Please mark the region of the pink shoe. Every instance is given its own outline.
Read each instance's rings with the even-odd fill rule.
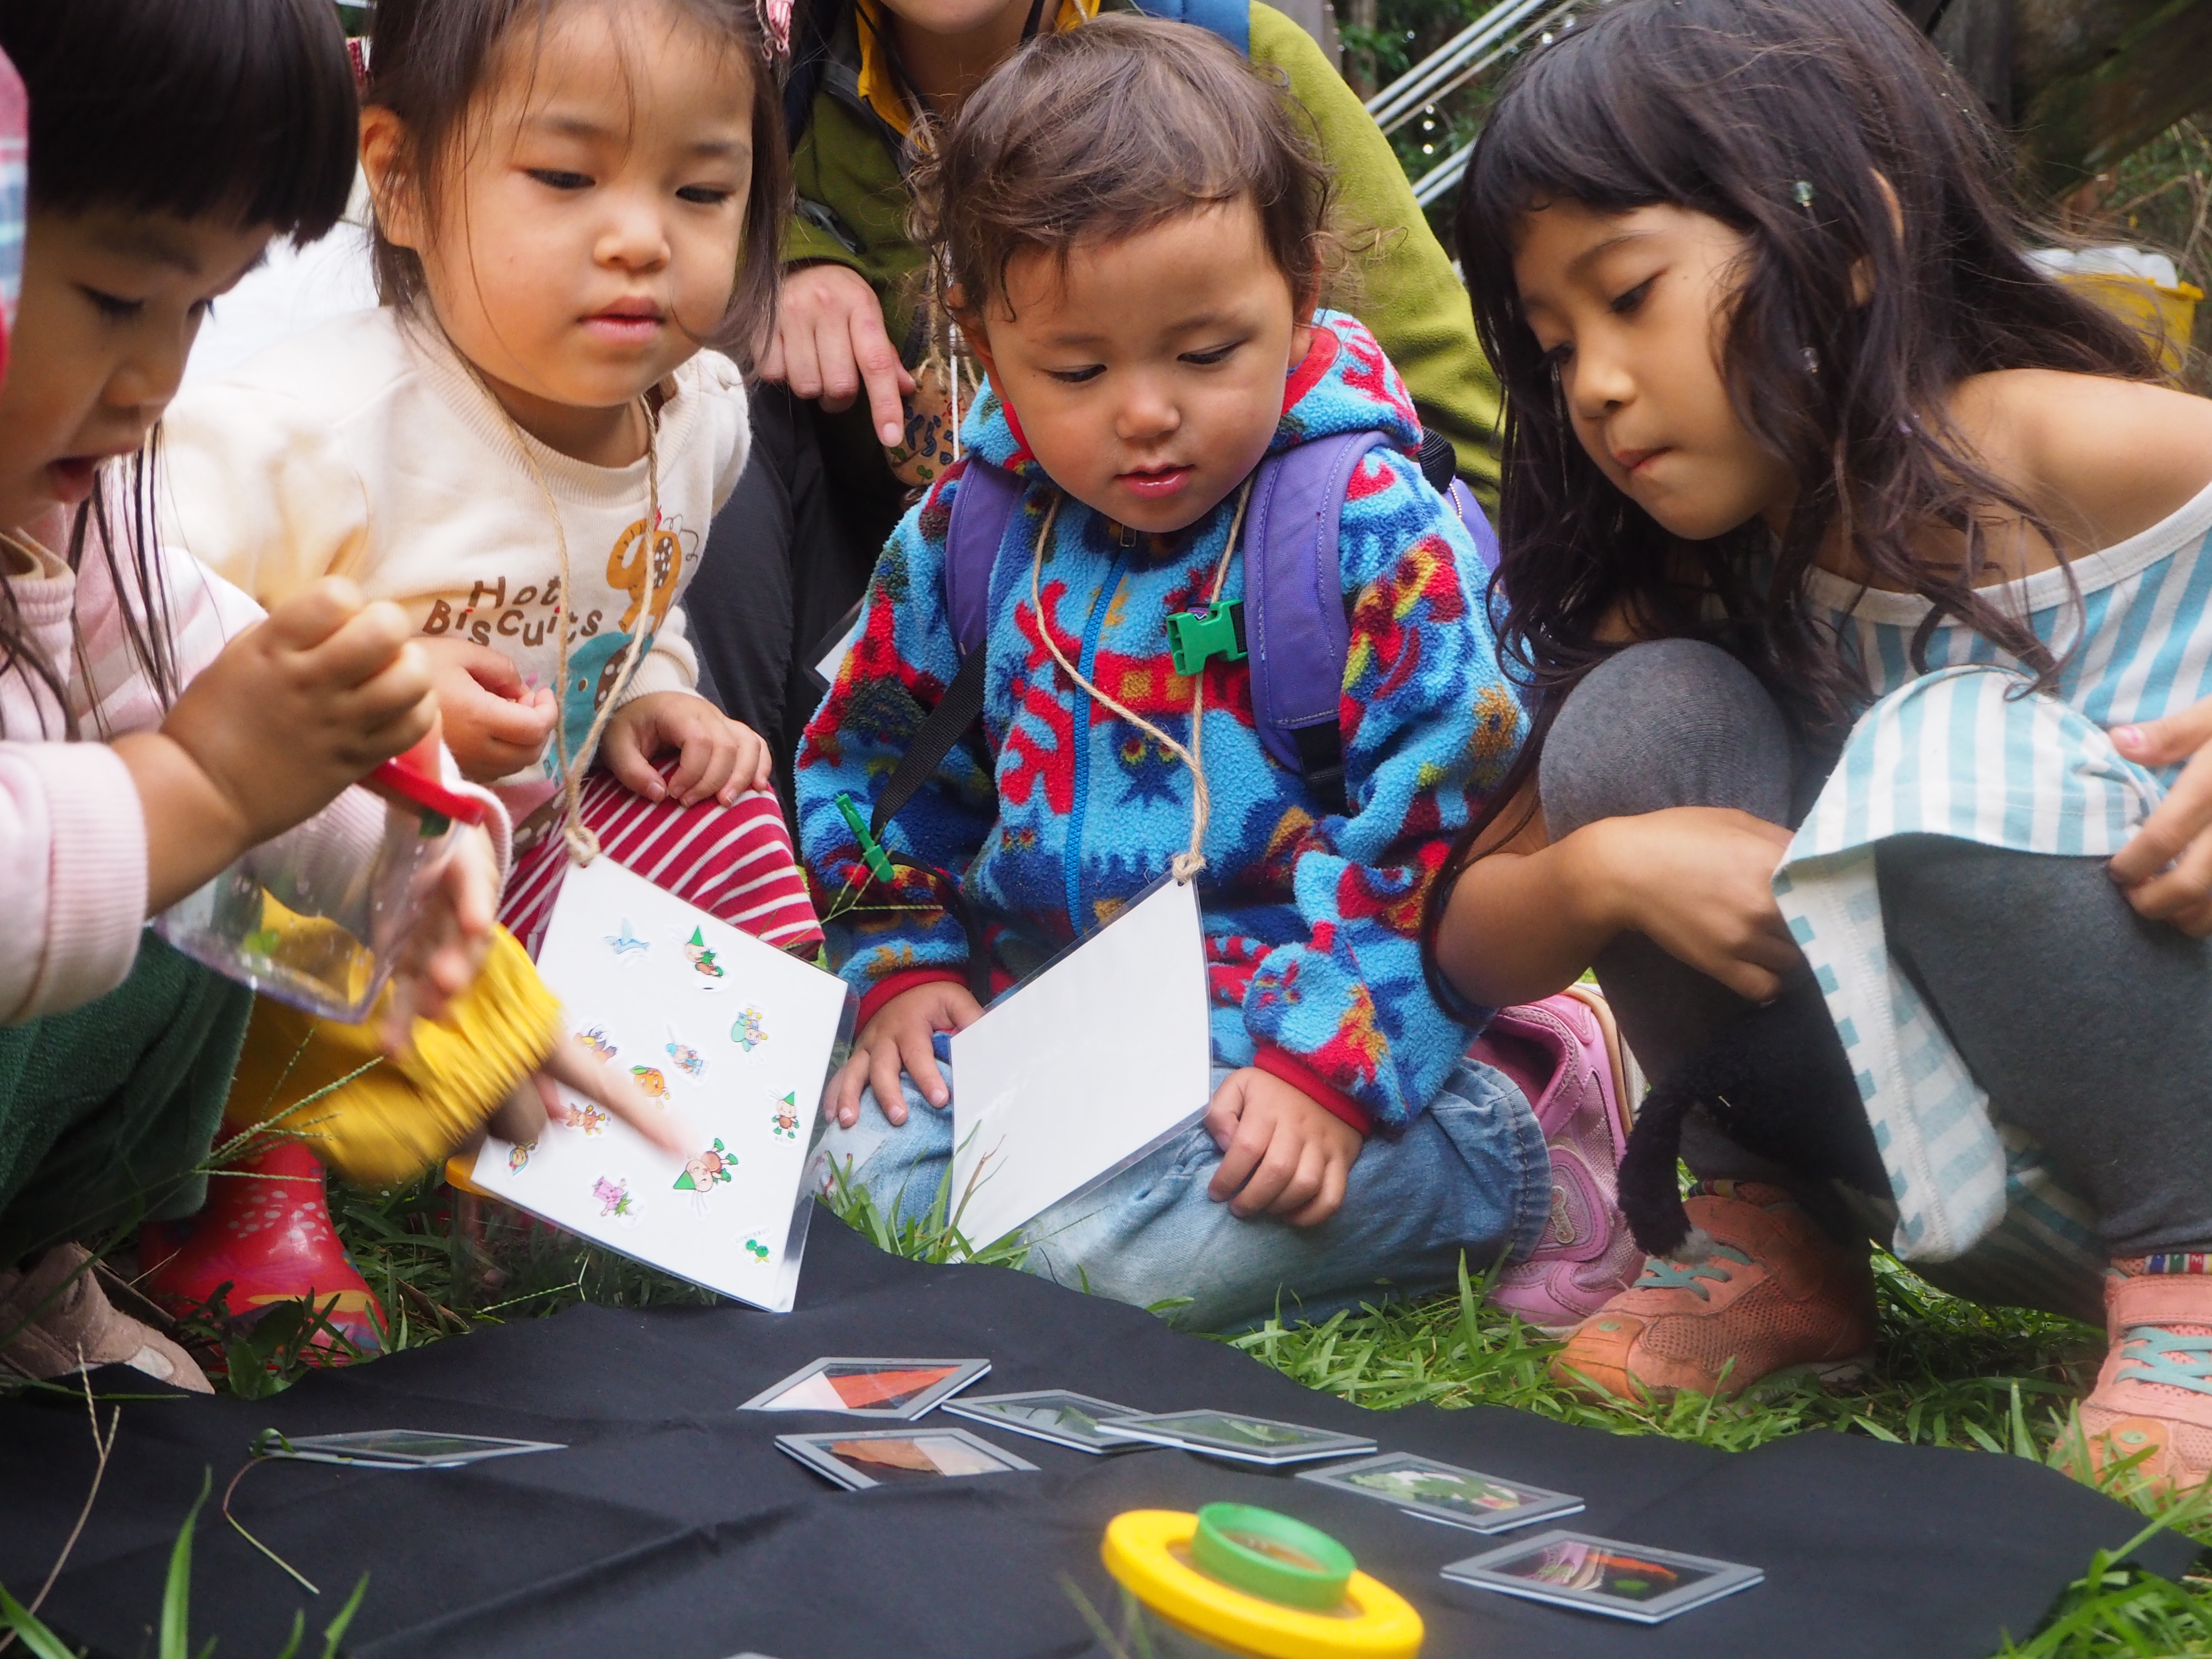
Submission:
[[[2080,1438],[2073,1446],[2063,1443],[2059,1462],[2077,1478],[2087,1480],[2110,1466],[2130,1462],[2127,1480],[2164,1499],[2184,1498],[2212,1481],[2212,1272],[2146,1272],[2147,1261],[2115,1261],[2106,1285],[2110,1349],[2094,1390],[2079,1407]],[[2085,1449],[2088,1469],[2079,1467]]]
[[[1617,1206],[1617,1172],[1629,1128],[1630,1096],[1624,1054],[1612,1017],[1601,995],[1578,985],[1540,1003],[1505,1009],[1469,1050],[1470,1057],[1496,1065],[1516,1048],[1524,1055],[1532,1046],[1545,1054],[1549,1081],[1528,1091],[1552,1158],[1551,1207],[1545,1237],[1528,1258],[1503,1268],[1493,1280],[1487,1300],[1550,1335],[1564,1335],[1632,1283],[1644,1260]],[[1518,1078],[1527,1068],[1516,1059],[1498,1067]]]

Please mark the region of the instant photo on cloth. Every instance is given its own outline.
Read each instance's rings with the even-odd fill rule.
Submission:
[[[1110,1439],[1127,1439],[1175,1447],[1203,1455],[1271,1467],[1373,1452],[1373,1439],[1232,1413],[1200,1409],[1164,1413],[1148,1413],[1097,1423],[1097,1433]]]
[[[1442,1575],[1451,1582],[1647,1624],[1655,1624],[1763,1582],[1764,1572],[1756,1568],[1559,1529],[1447,1565]]]
[[[836,1484],[851,1490],[1010,1472],[1036,1472],[1037,1467],[962,1429],[938,1428],[777,1436],[777,1447]]]
[[[1501,1532],[1581,1512],[1585,1506],[1581,1498],[1508,1480],[1409,1453],[1389,1453],[1350,1463],[1299,1473],[1298,1479],[1394,1504],[1409,1515],[1480,1533]]]
[[[537,967],[562,1002],[570,1038],[603,1061],[627,1071],[649,1098],[690,1126],[697,1146],[684,1157],[664,1152],[597,1104],[562,1090],[571,1121],[550,1123],[526,1146],[487,1138],[470,1173],[477,1187],[606,1247],[720,1293],[776,1312],[793,1307],[814,1194],[805,1180],[811,1152],[824,1127],[819,1109],[826,1078],[849,1038],[855,1003],[842,981],[719,921],[605,857],[566,871]]]
[[[1094,1455],[1139,1450],[1145,1443],[1105,1437],[1098,1431],[1102,1420],[1135,1415],[1134,1409],[1067,1390],[1042,1390],[981,1396],[968,1396],[945,1404],[946,1413]]]
[[[391,1468],[451,1468],[494,1458],[540,1451],[566,1449],[565,1444],[466,1435],[395,1429],[287,1438],[273,1430],[264,1430],[251,1448],[255,1456],[264,1459],[302,1461]]]
[[[915,1419],[989,1372],[989,1360],[824,1358],[815,1361],[741,1404],[738,1410],[811,1411],[902,1420]]]

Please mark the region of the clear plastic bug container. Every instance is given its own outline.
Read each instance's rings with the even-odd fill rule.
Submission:
[[[449,789],[440,775],[438,737],[434,735],[378,769],[363,785],[349,789],[314,819],[255,848],[212,880],[154,919],[154,929],[175,949],[257,991],[323,1017],[350,1024],[365,1018],[392,973],[396,951],[412,927],[453,853],[458,824],[480,825],[487,813],[482,800]]]

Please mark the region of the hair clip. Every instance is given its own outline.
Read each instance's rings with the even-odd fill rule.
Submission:
[[[365,88],[368,79],[369,41],[366,37],[351,37],[345,42],[357,92]]]
[[[1809,210],[1814,199],[1815,192],[1810,180],[1800,179],[1795,182],[1792,191],[1792,196],[1796,204]]]
[[[772,58],[787,58],[791,51],[791,25],[794,0],[756,0],[757,13]]]

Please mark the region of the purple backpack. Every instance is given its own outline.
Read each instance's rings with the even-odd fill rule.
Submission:
[[[1345,811],[1342,747],[1337,717],[1349,642],[1338,551],[1340,513],[1353,469],[1370,451],[1394,441],[1384,432],[1367,430],[1321,437],[1269,457],[1259,467],[1244,540],[1246,599],[1226,608],[1235,639],[1230,656],[1249,655],[1257,735],[1271,756],[1304,775],[1330,811]],[[969,454],[953,502],[945,559],[947,609],[963,665],[986,639],[991,576],[1023,495],[1024,483],[1010,472]],[[1479,503],[1453,473],[1449,444],[1432,434],[1422,446],[1421,464],[1432,485],[1448,495],[1473,538],[1486,574],[1494,573],[1498,561],[1498,538]]]

